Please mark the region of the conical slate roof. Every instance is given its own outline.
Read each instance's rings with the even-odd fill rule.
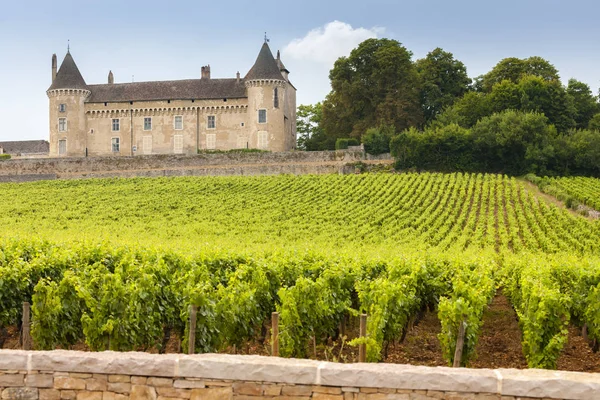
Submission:
[[[49,89],[49,90],[58,89],[88,89],[84,79],[75,63],[73,58],[68,51],[58,71],[55,79]]]
[[[265,41],[260,51],[255,63],[245,77],[244,80],[265,79],[269,79],[284,80],[276,61],[267,43]]]

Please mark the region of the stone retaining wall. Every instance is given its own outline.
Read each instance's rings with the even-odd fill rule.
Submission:
[[[36,178],[45,179],[72,179],[98,177],[124,177],[143,176],[147,177],[166,176],[242,175],[307,174],[338,173],[347,173],[353,168],[348,168],[348,164],[357,162],[374,163],[393,163],[390,155],[371,156],[361,151],[336,151],[304,152],[296,151],[279,153],[246,153],[242,152],[212,153],[193,155],[161,155],[126,157],[51,158],[41,159],[14,159],[0,162],[0,182],[28,181]]]
[[[141,399],[162,400],[188,399],[195,400],[257,400],[274,399],[297,400],[445,400],[592,399],[600,398],[600,375],[580,373],[534,370],[496,370],[432,367],[386,364],[340,364],[306,360],[285,359],[272,357],[217,355],[153,355],[145,353],[118,353],[114,352],[92,353],[68,351],[34,351],[0,350],[0,391],[2,399],[43,400],[102,400]]]

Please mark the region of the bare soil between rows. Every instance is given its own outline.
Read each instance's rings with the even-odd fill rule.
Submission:
[[[521,347],[521,333],[515,312],[505,295],[499,292],[484,313],[482,329],[476,348],[476,356],[468,365],[472,368],[509,368],[524,369],[528,367]],[[442,356],[441,346],[438,337],[442,327],[435,311],[426,311],[408,332],[401,343],[390,343],[383,349],[383,363],[392,363],[431,366],[448,366]],[[558,361],[558,370],[586,372],[600,372],[600,352],[594,353],[591,347],[582,336],[580,329],[570,325],[568,339]],[[349,340],[357,336],[358,332],[357,320],[351,318],[347,332],[337,340],[331,340],[327,343],[315,345],[311,340],[306,346],[308,358],[320,360],[346,363],[358,361],[358,348],[347,345]],[[229,354],[258,355],[270,356],[270,344],[267,338],[265,341],[255,340],[247,343],[240,348],[229,347],[220,353]],[[20,349],[19,332],[15,326],[0,330],[0,339],[1,349]],[[173,334],[165,346],[165,353],[181,353],[181,340]],[[84,343],[79,343],[69,348],[73,350],[90,351]],[[147,352],[156,353],[157,349],[152,349]]]

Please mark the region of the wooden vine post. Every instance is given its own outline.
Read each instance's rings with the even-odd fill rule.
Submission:
[[[460,367],[461,363],[462,356],[464,344],[465,330],[466,322],[462,321],[459,328],[457,339],[455,352],[454,356],[453,367]]]
[[[188,354],[194,354],[195,352],[195,344],[196,330],[197,310],[197,306],[193,305],[191,306],[190,315],[189,340],[188,343]]]
[[[366,338],[367,315],[368,314],[361,314],[360,317],[360,328],[359,332],[360,338]],[[359,345],[359,362],[364,363],[362,362],[366,362],[366,343],[363,343]]]
[[[32,346],[32,341],[30,329],[31,325],[30,316],[30,302],[23,302],[23,309],[22,332],[22,342],[23,350],[31,350]]]
[[[272,315],[272,326],[271,349],[271,355],[275,357],[279,357],[279,313],[277,312],[273,312]]]

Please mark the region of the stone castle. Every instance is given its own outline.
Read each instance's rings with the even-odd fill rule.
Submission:
[[[57,72],[56,54],[52,58],[52,84],[48,90],[50,122],[50,156],[98,156],[117,155],[128,156],[158,154],[194,154],[203,150],[260,149],[276,152],[293,150],[296,146],[296,89],[288,79],[289,72],[281,61],[279,51],[276,59],[265,41],[254,64],[243,79],[238,72],[235,78],[211,79],[210,66],[201,67],[201,79],[126,83],[114,83],[113,73],[109,72],[107,84],[90,85],[86,83],[69,50]]]

